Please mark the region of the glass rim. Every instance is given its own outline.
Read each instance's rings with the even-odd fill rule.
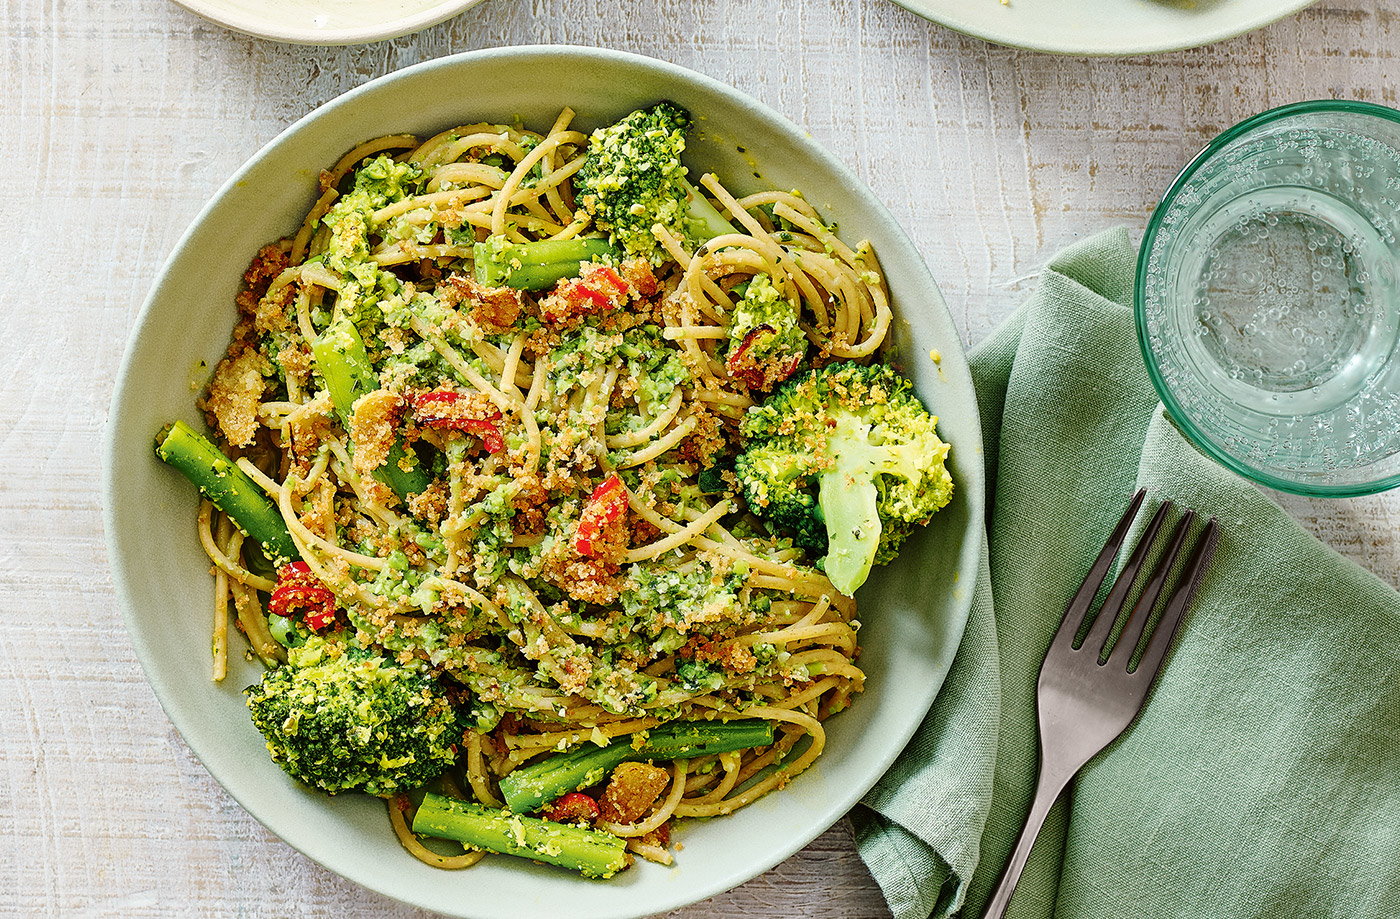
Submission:
[[[1337,498],[1357,497],[1379,493],[1400,486],[1400,472],[1373,481],[1341,484],[1316,484],[1289,479],[1251,465],[1220,448],[1190,417],[1168,387],[1157,365],[1146,331],[1145,311],[1147,262],[1160,228],[1160,221],[1187,183],[1202,166],[1235,140],[1269,124],[1298,115],[1337,113],[1374,117],[1400,125],[1400,110],[1370,102],[1331,99],[1296,102],[1273,108],[1252,116],[1223,131],[1193,156],[1172,181],[1149,217],[1139,249],[1134,282],[1134,317],[1138,341],[1149,377],[1172,421],[1194,446],[1211,459],[1251,481],[1284,492],[1311,497]]]

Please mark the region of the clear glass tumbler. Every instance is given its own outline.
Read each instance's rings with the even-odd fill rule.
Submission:
[[[1137,329],[1149,372],[1171,416],[1197,447],[1239,473],[1277,489],[1322,496],[1360,495],[1400,485],[1400,119],[1400,111],[1363,102],[1319,101],[1290,105],[1257,115],[1221,134],[1180,173],[1153,214],[1140,250],[1136,294]]]

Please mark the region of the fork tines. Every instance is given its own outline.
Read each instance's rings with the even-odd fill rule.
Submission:
[[[1168,513],[1175,505],[1165,500],[1157,509],[1109,591],[1083,642],[1075,645],[1074,640],[1092,613],[1093,604],[1146,496],[1146,489],[1138,491],[1095,561],[1081,587],[1067,606],[1065,616],[1052,644],[1051,653],[1086,649],[1099,656],[1101,663],[1110,663],[1128,669],[1197,515],[1189,509],[1182,514],[1173,531],[1164,553],[1157,559],[1106,661],[1103,653],[1140,574],[1153,551]],[[1172,592],[1134,672],[1143,672],[1149,679],[1156,672],[1213,556],[1219,539],[1219,523],[1213,517],[1208,520]]]

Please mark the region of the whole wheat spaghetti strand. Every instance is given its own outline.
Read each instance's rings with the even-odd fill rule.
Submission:
[[[298,543],[341,558],[353,565],[373,571],[382,571],[388,567],[388,562],[383,559],[369,557],[343,548],[310,531],[300,519],[291,503],[295,479],[286,484],[280,484],[267,477],[253,464],[245,458],[240,458],[236,464],[246,473],[276,501],[291,534]]]
[[[734,788],[738,781],[741,763],[741,756],[737,751],[728,753],[720,754],[719,760],[722,770],[722,776],[717,785],[704,795],[696,797],[683,799],[685,803],[692,806],[709,804],[722,799]]]
[[[227,658],[229,603],[228,575],[220,568],[215,568],[215,575],[211,648],[212,655],[211,678],[212,682],[220,682],[225,678],[227,671]],[[210,517],[212,510],[212,503],[206,500],[201,502],[199,513],[199,526],[202,541],[210,528]],[[219,527],[222,539],[227,540],[230,528],[225,519],[221,519]]]
[[[660,846],[642,842],[637,839],[627,839],[627,850],[639,856],[648,861],[666,866],[671,865],[674,860],[669,851]]]
[[[371,219],[373,224],[380,225],[393,218],[421,210],[429,221],[440,217],[442,211],[489,195],[491,191],[489,187],[478,186],[439,191],[413,196],[385,206],[373,214]]]
[[[489,807],[503,807],[503,802],[494,794],[486,774],[485,765],[482,755],[482,737],[477,731],[469,730],[464,733],[467,748],[468,760],[466,774],[474,795],[479,802]]]
[[[470,851],[458,856],[445,856],[432,851],[422,844],[409,826],[404,813],[408,805],[408,799],[401,794],[385,799],[391,824],[397,838],[406,851],[419,860],[434,867],[449,870],[463,869],[474,865],[484,857],[485,851]]]
[[[663,436],[656,439],[646,446],[616,459],[614,463],[617,468],[625,469],[651,461],[676,448],[698,426],[699,420],[695,415],[689,415],[677,423]]]
[[[256,590],[270,591],[276,587],[275,582],[268,579],[251,573],[228,556],[220,546],[211,529],[212,513],[213,505],[206,501],[202,501],[198,519],[198,532],[202,548],[219,571],[227,577]]]
[[[731,506],[728,500],[722,500],[683,528],[650,544],[629,549],[623,554],[623,560],[628,564],[656,557],[690,542],[700,536],[714,522],[729,512]]]
[[[552,134],[535,147],[522,159],[517,163],[515,169],[497,194],[493,198],[494,204],[491,214],[491,229],[493,234],[504,233],[506,224],[506,210],[513,203],[511,199],[530,170],[550,151],[565,143],[577,144],[587,140],[587,135],[572,131],[561,131]]]
[[[504,413],[513,413],[521,401],[518,395],[513,399],[497,388],[466,361],[459,352],[448,343],[420,317],[414,316],[410,321],[412,328],[440,354],[466,381],[486,395]]]
[[[806,749],[791,763],[783,763],[770,775],[759,780],[739,794],[713,803],[692,805],[680,804],[674,812],[676,816],[716,816],[730,813],[790,781],[811,765],[820,754],[825,744],[825,730],[817,719],[804,713],[788,711],[773,707],[752,707],[744,712],[747,716],[794,724],[802,729],[813,739]]]
[[[638,446],[653,440],[657,435],[669,425],[679,412],[682,405],[683,395],[681,389],[675,389],[664,407],[660,410],[652,421],[644,427],[635,431],[606,436],[606,446],[611,450]]]

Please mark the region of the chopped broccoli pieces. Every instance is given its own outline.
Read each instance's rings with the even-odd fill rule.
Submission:
[[[799,324],[799,306],[783,296],[766,274],[758,274],[744,284],[741,298],[730,314],[728,333],[730,344],[727,366],[733,376],[750,388],[766,391],[792,374],[806,354],[808,339]]]
[[[718,666],[693,658],[679,660],[676,666],[676,683],[687,692],[714,692],[724,687],[724,671]]]
[[[923,524],[950,500],[953,484],[944,462],[949,448],[936,434],[937,418],[929,413],[912,392],[911,384],[887,366],[840,362],[810,371],[783,384],[763,405],[749,409],[740,427],[746,446],[736,463],[736,474],[749,507],[814,554],[824,554],[823,566],[834,587],[850,596],[864,582],[872,566],[892,559],[915,525]]]
[[[433,679],[372,653],[312,634],[302,646],[288,649],[288,664],[266,672],[261,681],[245,690],[253,721],[264,736],[271,757],[292,777],[331,794],[356,789],[381,797],[419,787],[440,774],[455,759],[456,714]]]
[[[692,116],[684,109],[670,102],[661,102],[650,108],[636,111],[616,123],[593,132],[585,161],[576,178],[577,201],[599,228],[609,233],[612,241],[632,255],[659,263],[666,257],[651,228],[659,224],[694,248],[714,237],[737,231],[689,181],[687,170],[681,159]]]

